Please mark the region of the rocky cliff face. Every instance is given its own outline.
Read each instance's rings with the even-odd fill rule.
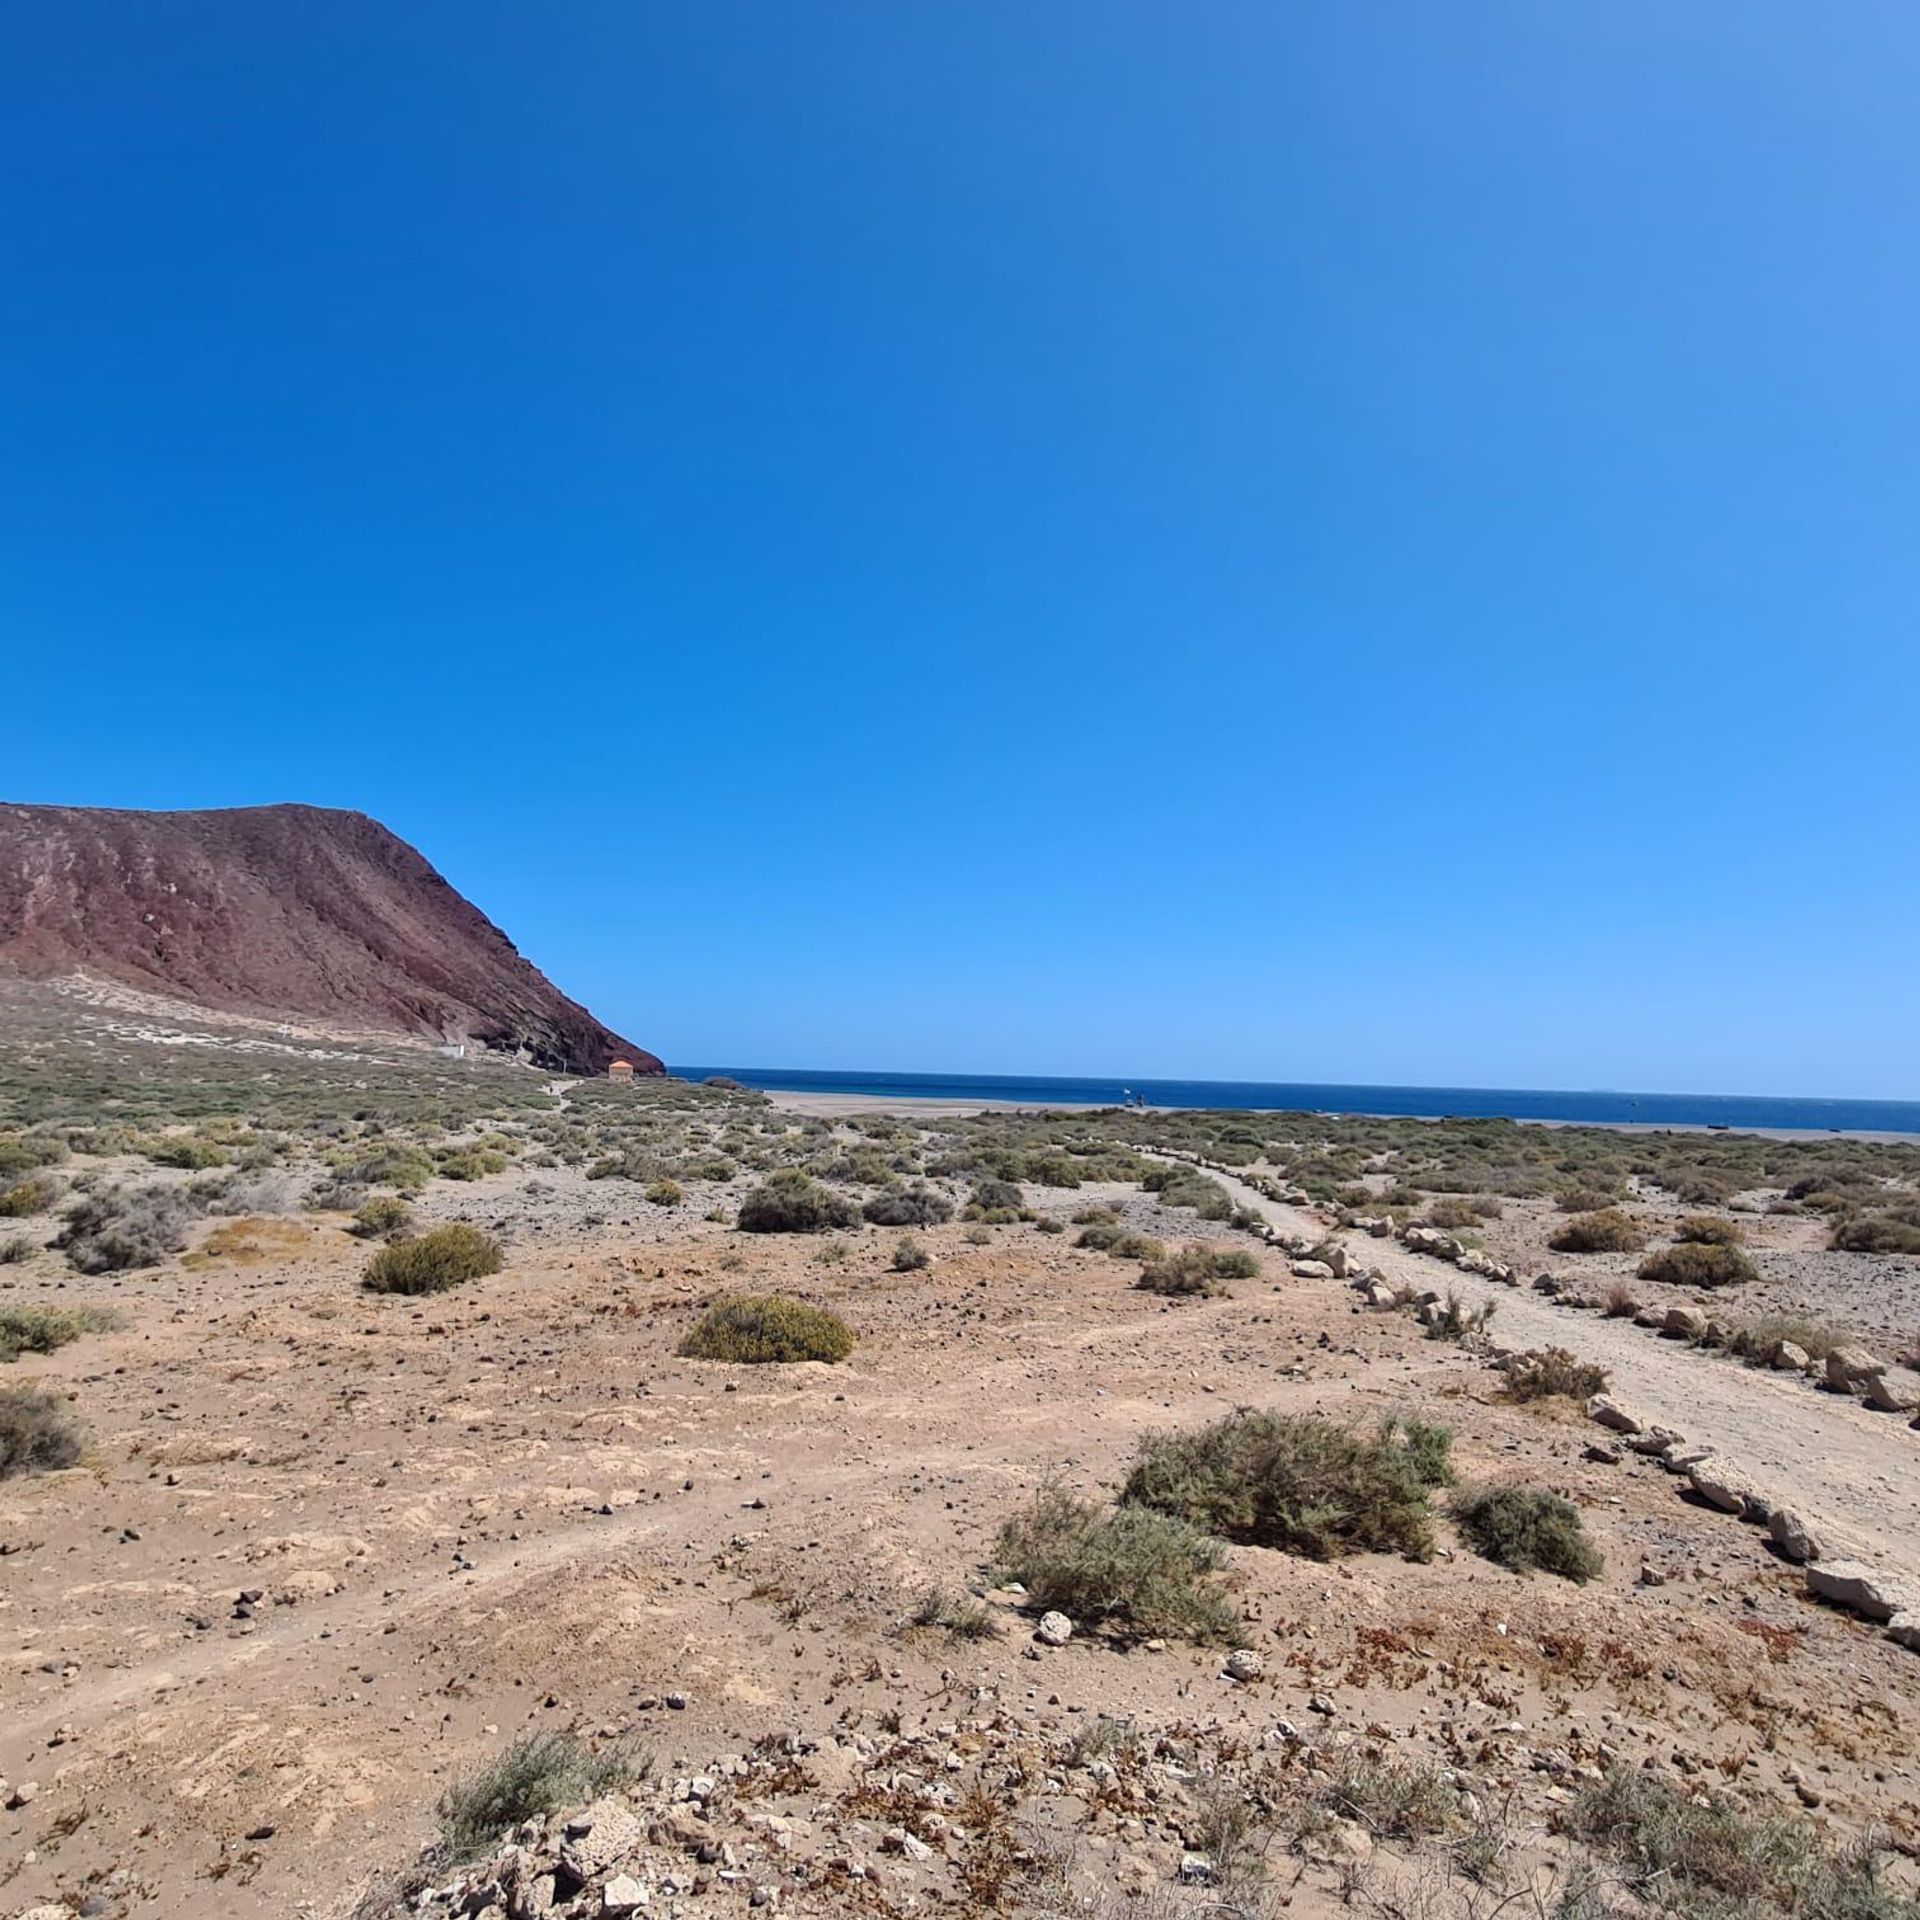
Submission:
[[[364,814],[295,805],[168,813],[0,804],[0,965],[37,978],[83,972],[212,1008],[467,1040],[527,1055],[548,1069],[595,1074],[621,1056],[645,1074],[664,1071],[658,1059],[607,1029],[521,957],[508,938],[410,846]]]

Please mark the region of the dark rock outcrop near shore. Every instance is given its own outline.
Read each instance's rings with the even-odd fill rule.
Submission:
[[[400,1031],[517,1052],[550,1070],[597,1074],[618,1056],[643,1073],[662,1073],[660,1060],[604,1027],[521,956],[510,940],[409,845],[363,813],[286,804],[206,811],[159,812],[0,804],[0,966],[38,979],[83,974],[222,1011],[298,1019],[346,1029]]]

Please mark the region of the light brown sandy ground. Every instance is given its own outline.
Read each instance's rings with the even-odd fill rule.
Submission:
[[[0,1776],[40,1791],[0,1819],[0,1912],[61,1895],[110,1915],[338,1915],[372,1869],[409,1858],[448,1779],[529,1727],[643,1735],[668,1771],[692,1770],[763,1737],[947,1724],[983,1694],[1040,1732],[1098,1710],[1160,1724],[1211,1718],[1251,1740],[1324,1696],[1336,1734],[1407,1760],[1470,1755],[1488,1783],[1540,1818],[1566,1789],[1528,1755],[1644,1757],[1808,1804],[1841,1835],[1872,1819],[1913,1846],[1920,1662],[1849,1618],[1812,1607],[1750,1529],[1689,1504],[1653,1465],[1588,1461],[1585,1423],[1497,1404],[1493,1374],[1394,1315],[1362,1315],[1342,1287],[1289,1280],[1275,1257],[1227,1300],[1167,1306],[1130,1286],[1135,1269],[1019,1226],[973,1248],[956,1225],[927,1231],[931,1273],[887,1273],[894,1232],[854,1232],[838,1265],[814,1241],[752,1238],[638,1205],[589,1230],[576,1177],[547,1175],[532,1202],[517,1172],[435,1204],[519,1223],[507,1272],[430,1302],[367,1298],[355,1285],[366,1250],[326,1218],[267,1222],[244,1251],[119,1281],[68,1279],[59,1297],[113,1304],[124,1326],[9,1372],[71,1386],[97,1437],[88,1468],[0,1488]],[[978,1576],[999,1522],[1048,1471],[1090,1490],[1116,1482],[1143,1428],[1201,1423],[1239,1402],[1371,1419],[1391,1409],[1441,1410],[1469,1474],[1560,1488],[1580,1501],[1608,1568],[1594,1588],[1512,1576],[1462,1553],[1419,1567],[1372,1556],[1330,1568],[1251,1548],[1234,1551],[1232,1578],[1269,1676],[1247,1689],[1223,1681],[1217,1653],[1120,1651],[1089,1637],[1035,1662],[1022,1634],[966,1645],[896,1631],[924,1588]],[[675,1342],[705,1300],[743,1285],[786,1287],[841,1310],[861,1337],[845,1367],[730,1368],[675,1359]],[[1689,1430],[1761,1410],[1813,1465],[1835,1446],[1842,1410],[1730,1371],[1726,1406],[1703,1400],[1688,1356]],[[1619,1354],[1624,1394],[1652,1401],[1672,1354],[1640,1339]],[[1061,1214],[1096,1195],[1035,1195]]]

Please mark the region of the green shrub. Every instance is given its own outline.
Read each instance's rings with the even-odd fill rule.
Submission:
[[[1684,1242],[1648,1254],[1636,1270],[1642,1280],[1678,1286],[1708,1288],[1757,1280],[1760,1276],[1744,1252],[1737,1246],[1721,1243]]]
[[[909,1186],[890,1187],[870,1200],[864,1208],[864,1216],[869,1223],[885,1226],[927,1226],[941,1224],[952,1218],[953,1206],[946,1196],[923,1182],[916,1182]]]
[[[65,1251],[74,1267],[83,1273],[98,1274],[152,1267],[185,1246],[188,1229],[198,1210],[192,1197],[177,1187],[154,1186],[135,1190],[117,1188],[85,1196],[69,1214],[54,1244]]]
[[[1580,1513],[1570,1503],[1548,1492],[1511,1487],[1475,1489],[1455,1497],[1451,1511],[1464,1536],[1479,1555],[1513,1571],[1543,1570],[1582,1584],[1602,1571],[1602,1556],[1584,1537]]]
[[[1173,1256],[1160,1258],[1144,1268],[1135,1284],[1142,1289],[1170,1296],[1212,1296],[1226,1293],[1226,1279],[1251,1277],[1259,1272],[1258,1262],[1248,1253],[1238,1250],[1221,1250],[1198,1245],[1188,1247]]]
[[[22,1218],[43,1212],[52,1206],[58,1192],[56,1182],[44,1176],[34,1176],[14,1184],[0,1192],[0,1218]]]
[[[490,1764],[450,1786],[438,1804],[441,1849],[448,1859],[465,1859],[485,1849],[523,1823],[576,1807],[647,1773],[651,1763],[628,1748],[595,1755],[571,1734],[556,1731],[526,1734]]]
[[[1899,1209],[1887,1213],[1846,1217],[1836,1225],[1829,1242],[1832,1250],[1887,1254],[1920,1254],[1920,1209]]]
[[[153,1165],[193,1171],[200,1171],[227,1165],[229,1157],[224,1149],[211,1142],[188,1136],[165,1138],[153,1144],[145,1155]]]
[[[1289,1416],[1242,1410],[1193,1433],[1150,1433],[1144,1437],[1120,1498],[1184,1520],[1208,1533],[1322,1560],[1357,1551],[1395,1551],[1424,1561],[1433,1549],[1426,1474],[1432,1470],[1433,1442],[1415,1452],[1388,1430],[1368,1435],[1318,1416]]]
[[[440,1149],[435,1156],[435,1170],[441,1178],[462,1182],[471,1182],[504,1171],[508,1164],[508,1157],[498,1150],[475,1146],[471,1147]]]
[[[0,1363],[12,1362],[23,1352],[48,1353],[88,1333],[104,1331],[116,1324],[112,1314],[88,1307],[67,1308],[38,1305],[0,1305]]]
[[[662,1178],[647,1186],[643,1196],[650,1204],[667,1208],[677,1207],[684,1199],[684,1191],[678,1183],[670,1178]]]
[[[682,1340],[678,1350],[683,1357],[747,1364],[810,1361],[837,1363],[849,1356],[855,1343],[851,1330],[836,1315],[791,1298],[776,1296],[739,1296],[714,1303]]]
[[[1509,1399],[1523,1403],[1558,1397],[1585,1401],[1605,1391],[1610,1376],[1604,1367],[1581,1361],[1566,1349],[1555,1347],[1528,1351],[1510,1358],[1506,1370],[1506,1394]]]
[[[411,1237],[395,1240],[375,1254],[364,1271],[363,1286],[372,1292],[411,1295],[432,1293],[500,1271],[504,1257],[498,1243],[477,1228],[464,1223],[454,1223]]]
[[[376,1195],[368,1198],[355,1213],[353,1231],[365,1238],[390,1238],[404,1233],[412,1226],[413,1214],[405,1201],[394,1195]]]
[[[1626,1868],[1627,1887],[1650,1911],[1722,1920],[1916,1920],[1916,1902],[1881,1884],[1880,1851],[1868,1842],[1837,1851],[1819,1832],[1793,1816],[1749,1812],[1728,1795],[1616,1763],[1603,1779],[1585,1788],[1565,1817],[1567,1829]]]
[[[1740,1245],[1744,1240],[1744,1231],[1738,1222],[1716,1215],[1695,1215],[1682,1218],[1673,1229],[1673,1237],[1677,1242],[1708,1245]]]
[[[0,1176],[11,1176],[33,1172],[46,1167],[63,1163],[70,1153],[65,1142],[52,1134],[22,1133],[0,1136]]]
[[[32,1386],[0,1387],[0,1479],[59,1470],[75,1465],[84,1451],[85,1431],[64,1400],[52,1392]]]
[[[1081,1626],[1114,1626],[1130,1637],[1165,1635],[1205,1644],[1238,1639],[1242,1626],[1236,1613],[1209,1581],[1226,1563],[1220,1544],[1183,1521],[1131,1504],[1108,1512],[1080,1499],[1055,1483],[1046,1483],[1026,1510],[1005,1522],[998,1537],[995,1560],[1004,1577],[1023,1584],[1034,1607],[1063,1612]]]
[[[891,1269],[896,1272],[907,1272],[923,1270],[931,1266],[931,1257],[923,1246],[910,1235],[902,1237],[895,1247],[891,1262]]]
[[[1617,1194],[1600,1188],[1581,1186],[1564,1190],[1556,1198],[1556,1207],[1561,1212],[1571,1214],[1584,1214],[1612,1210],[1619,1198]]]
[[[1499,1201],[1489,1196],[1463,1196],[1445,1198],[1435,1202],[1429,1210],[1425,1224],[1432,1227],[1449,1230],[1472,1229],[1487,1220],[1502,1218],[1503,1210]]]
[[[1600,1211],[1574,1216],[1549,1239],[1550,1249],[1564,1253],[1631,1252],[1640,1250],[1645,1244],[1644,1235],[1632,1219],[1616,1208],[1607,1208]]]
[[[1126,1229],[1112,1219],[1088,1224],[1076,1239],[1076,1246],[1104,1252],[1116,1258],[1158,1262],[1166,1257],[1165,1245],[1157,1239]]]
[[[742,1231],[760,1233],[814,1233],[853,1226],[856,1216],[851,1204],[797,1169],[779,1169],[749,1193],[741,1203],[737,1224]]]
[[[985,1224],[972,1224],[965,1230],[964,1239],[970,1246],[983,1247],[992,1244],[992,1234]]]

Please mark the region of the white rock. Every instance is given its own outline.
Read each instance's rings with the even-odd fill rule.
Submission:
[[[621,1920],[643,1910],[649,1903],[650,1897],[646,1889],[630,1875],[622,1874],[607,1881],[601,1890],[601,1913],[609,1920]]]
[[[1825,1375],[1828,1386],[1843,1391],[1862,1391],[1868,1381],[1886,1371],[1885,1364],[1868,1351],[1859,1347],[1841,1346],[1831,1349],[1826,1358]]]
[[[1909,1593],[1898,1579],[1854,1561],[1835,1561],[1810,1564],[1804,1569],[1808,1593],[1878,1621],[1890,1621],[1903,1612],[1920,1612],[1920,1594]]]
[[[1896,1614],[1887,1624],[1887,1636],[1907,1649],[1920,1652],[1920,1611],[1904,1611]]]
[[[1050,1610],[1043,1615],[1036,1629],[1035,1637],[1043,1644],[1052,1647],[1063,1647],[1071,1640],[1074,1630],[1071,1618],[1056,1610]]]
[[[1711,1455],[1687,1468],[1687,1477],[1695,1492],[1721,1510],[1758,1520],[1766,1520],[1771,1504],[1759,1491],[1744,1468],[1720,1456]]]
[[[1332,1266],[1323,1261],[1302,1259],[1290,1263],[1289,1272],[1293,1277],[1314,1280],[1331,1279],[1336,1278]]]
[[[1589,1418],[1610,1429],[1628,1435],[1640,1434],[1643,1430],[1643,1422],[1607,1394],[1594,1395],[1588,1402],[1586,1410]]]
[[[1229,1654],[1225,1663],[1226,1674],[1235,1681],[1248,1682],[1258,1679],[1264,1671],[1264,1659],[1258,1651],[1250,1648],[1238,1648]]]
[[[1818,1560],[1821,1554],[1818,1540],[1803,1518],[1792,1509],[1776,1508],[1768,1518],[1769,1536],[1785,1557],[1797,1563]]]

